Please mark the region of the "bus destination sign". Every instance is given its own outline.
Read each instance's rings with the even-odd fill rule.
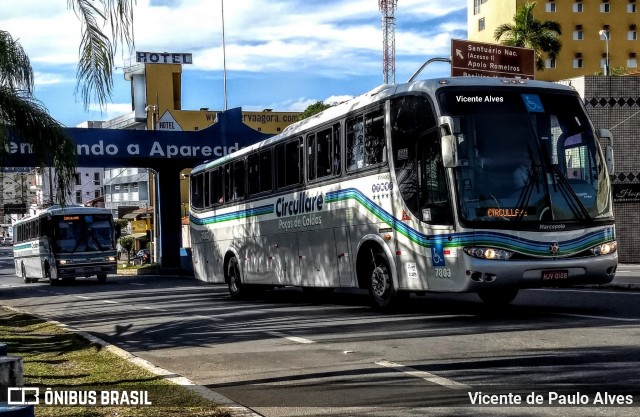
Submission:
[[[495,44],[482,43],[456,39],[452,39],[451,47],[452,65],[452,76],[472,76],[518,78],[534,79],[534,53],[533,49],[513,47]]]

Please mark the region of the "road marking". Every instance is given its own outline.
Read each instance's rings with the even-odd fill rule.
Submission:
[[[77,295],[74,297],[87,300],[91,300],[92,298],[90,297]]]
[[[270,331],[272,332],[267,332],[267,334],[277,337],[283,338],[296,343],[307,344],[312,344],[317,342],[311,340],[299,337],[291,336],[278,332],[274,331]]]
[[[452,389],[470,389],[470,386],[442,377],[423,371],[422,371],[392,362],[384,360],[374,363],[380,366],[391,368],[406,374],[446,387]]]
[[[114,301],[108,300],[100,300],[104,303],[115,304],[121,304],[119,303]]]

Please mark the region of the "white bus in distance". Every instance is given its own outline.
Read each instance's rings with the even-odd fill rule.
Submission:
[[[117,270],[115,227],[112,214],[108,209],[77,206],[53,206],[35,215],[22,219],[14,224],[14,260],[16,274],[22,277],[25,283],[36,282],[40,279],[48,279],[52,286],[59,280],[73,281],[77,277],[96,276],[100,283],[105,283],[108,274],[115,274]]]
[[[232,297],[240,297],[250,288],[285,286],[332,289],[353,287],[368,289],[376,307],[388,307],[412,292],[476,292],[486,303],[509,304],[522,288],[610,283],[618,266],[609,172],[613,170],[613,153],[609,144],[604,154],[599,140],[613,140],[606,129],[595,130],[576,91],[569,87],[540,81],[491,78],[455,77],[386,85],[288,127],[283,133],[214,161],[198,165],[190,175],[190,223],[195,277],[208,282],[227,283]]]

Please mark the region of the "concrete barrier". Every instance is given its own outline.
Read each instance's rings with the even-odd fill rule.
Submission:
[[[23,375],[23,366],[22,357],[7,355],[8,351],[6,344],[0,343],[0,417],[35,417],[34,405],[20,405],[8,404],[8,388],[23,386],[24,382]]]

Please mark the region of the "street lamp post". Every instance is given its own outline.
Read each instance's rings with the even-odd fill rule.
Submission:
[[[221,0],[221,9],[222,31],[222,38],[223,60],[223,77],[224,99],[224,111],[226,111],[228,106],[227,105],[227,79],[226,56],[226,50],[225,33],[224,10],[224,0]]]
[[[605,76],[609,76],[609,35],[607,31],[605,30],[599,30],[599,35],[605,39],[606,47],[606,54],[604,70],[604,74]]]

